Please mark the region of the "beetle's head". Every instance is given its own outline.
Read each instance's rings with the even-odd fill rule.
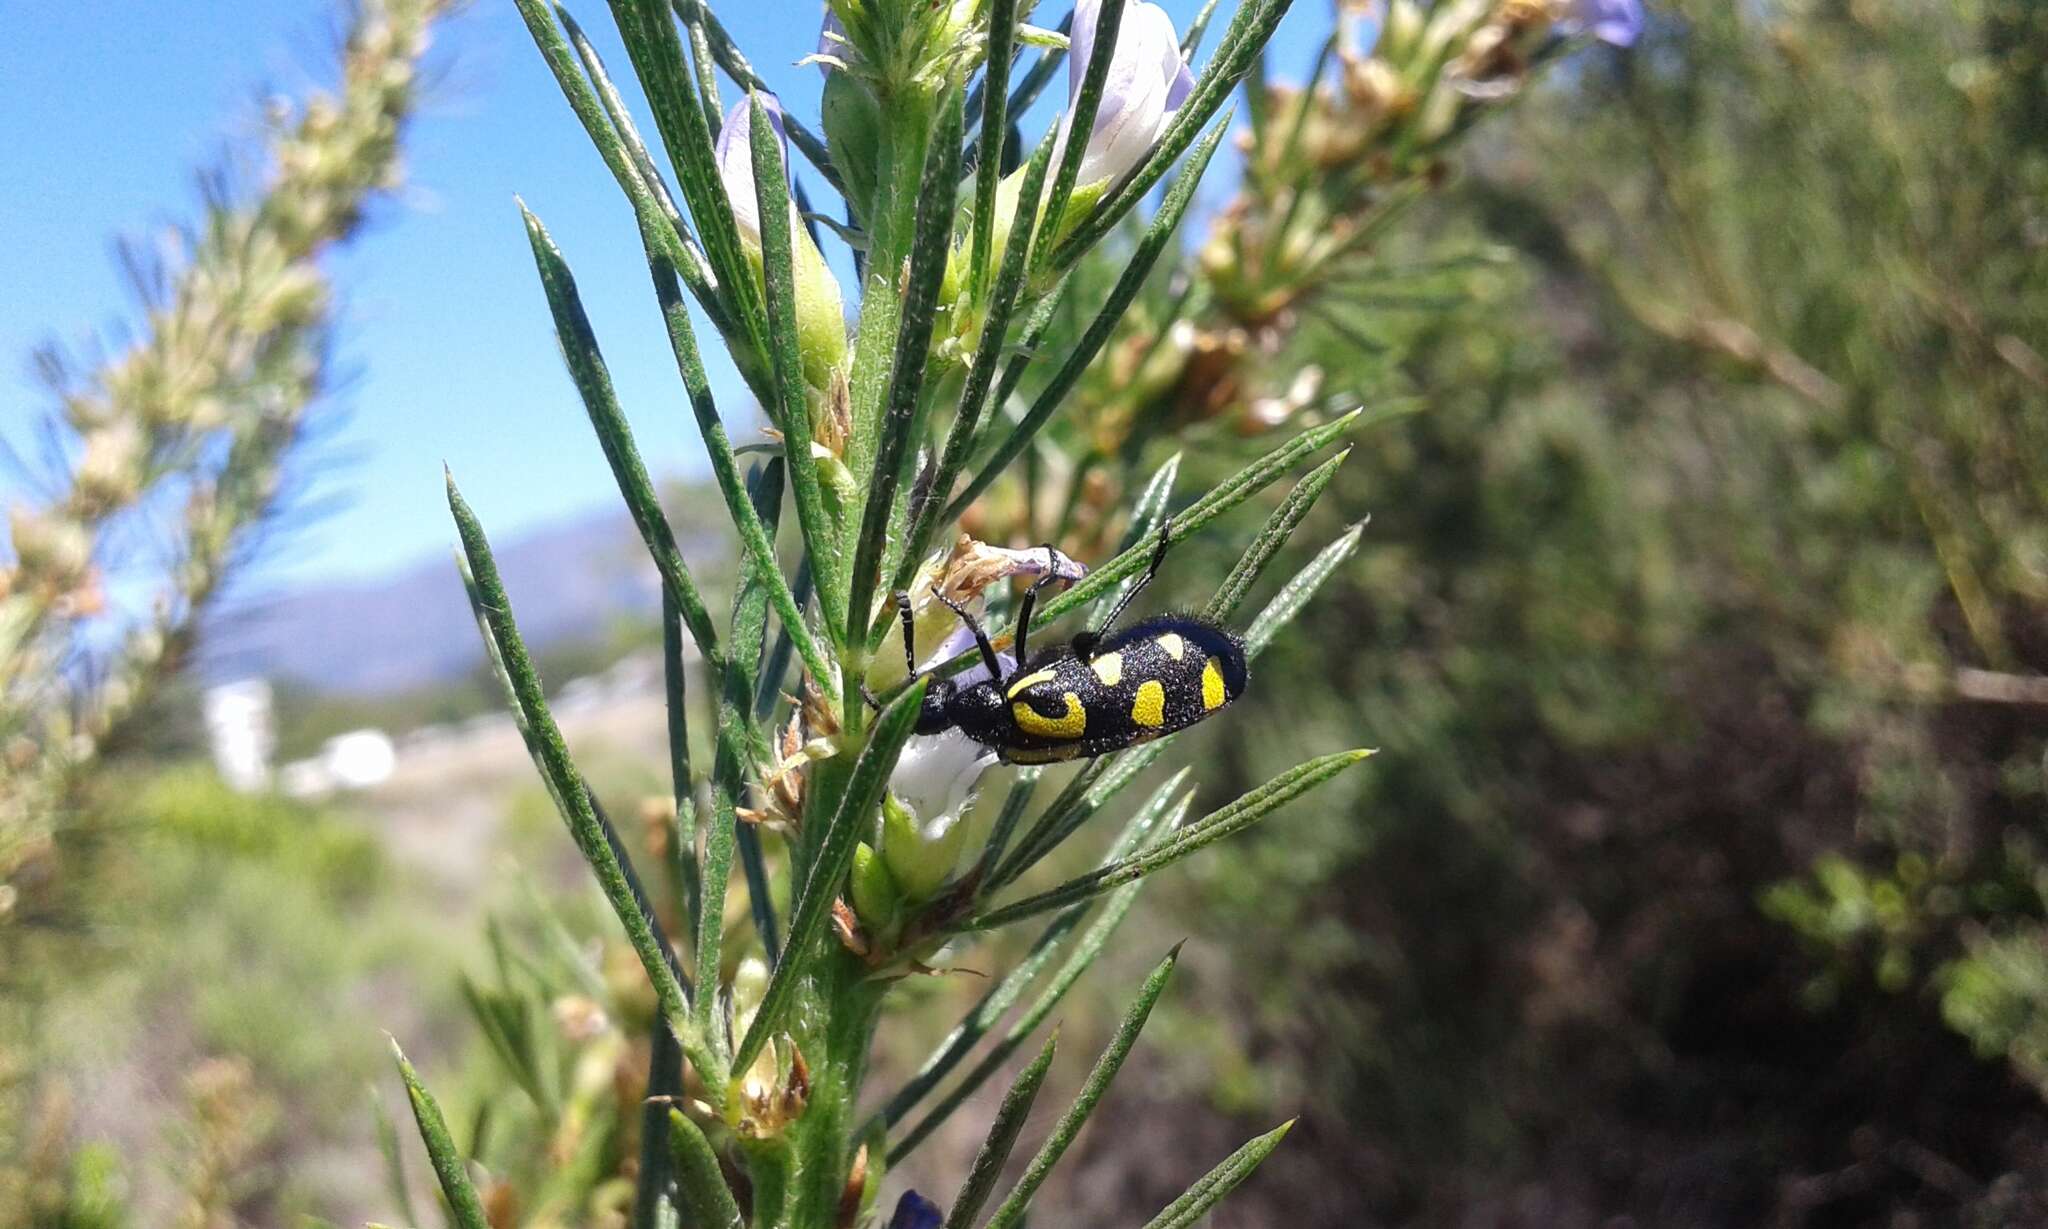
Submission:
[[[1005,707],[999,681],[984,678],[955,689],[948,708],[951,722],[969,736],[985,743],[994,742],[1004,723]]]
[[[918,735],[931,735],[940,733],[952,727],[954,722],[950,711],[958,688],[955,680],[948,678],[929,678],[927,683],[915,731]]]

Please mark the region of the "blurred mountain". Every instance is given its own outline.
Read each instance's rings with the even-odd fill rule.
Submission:
[[[481,642],[451,555],[438,553],[383,579],[311,587],[236,603],[210,620],[200,670],[210,681],[254,675],[298,681],[322,692],[368,696],[409,690],[464,675],[482,662]],[[496,557],[529,645],[537,650],[557,641],[593,638],[621,616],[655,619],[659,608],[659,580],[627,515],[607,510],[496,542]],[[686,520],[677,522],[686,559],[712,561],[724,554],[717,540],[690,541]]]

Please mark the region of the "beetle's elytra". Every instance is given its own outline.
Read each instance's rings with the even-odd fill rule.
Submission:
[[[964,608],[952,607],[973,634],[990,677],[963,687],[948,678],[929,683],[916,731],[924,735],[955,729],[1014,764],[1044,764],[1110,753],[1181,730],[1229,705],[1243,692],[1248,676],[1244,644],[1233,632],[1188,613],[1156,616],[1119,631],[1111,630],[1131,601],[1154,579],[1170,540],[1164,529],[1143,579],[1126,593],[1099,632],[1083,632],[1067,644],[1033,657],[1027,655],[1030,621],[1038,590],[1057,578],[1050,569],[1027,592],[1020,607],[1016,638],[1019,666],[1006,675],[986,633]],[[902,598],[906,657],[913,655],[908,602]]]

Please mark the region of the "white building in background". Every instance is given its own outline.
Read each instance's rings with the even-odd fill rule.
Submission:
[[[366,789],[385,782],[392,776],[397,761],[394,741],[380,729],[367,728],[344,733],[329,739],[323,746],[320,758],[336,788],[344,790]]]
[[[220,776],[233,789],[247,794],[266,788],[270,781],[270,763],[276,744],[271,685],[259,678],[250,678],[213,686],[203,694],[203,714],[213,758]]]
[[[318,755],[284,765],[280,773],[280,786],[284,793],[295,798],[320,798],[341,790],[362,790],[381,784],[392,776],[396,766],[397,750],[391,737],[379,729],[365,728],[341,734],[327,740]]]

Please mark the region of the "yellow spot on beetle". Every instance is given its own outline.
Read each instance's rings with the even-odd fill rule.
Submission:
[[[1156,642],[1160,648],[1176,661],[1182,660],[1184,651],[1184,640],[1178,633],[1167,632],[1157,637]]]
[[[1063,692],[1064,715],[1057,718],[1046,718],[1026,702],[1012,703],[1013,719],[1027,733],[1041,737],[1060,739],[1077,739],[1086,729],[1086,717],[1080,700],[1075,692]]]
[[[1034,685],[1041,682],[1050,681],[1056,678],[1056,672],[1051,669],[1044,669],[1033,673],[1018,680],[1009,687],[1005,698],[1014,700],[1019,694]]]
[[[1155,679],[1144,682],[1136,691],[1131,710],[1131,717],[1134,723],[1146,727],[1157,728],[1164,724],[1165,691],[1161,682]]]
[[[1202,697],[1205,711],[1221,707],[1227,699],[1224,679],[1218,659],[1211,657],[1205,661],[1202,676]]]
[[[1092,671],[1103,685],[1114,687],[1120,682],[1122,670],[1122,658],[1120,653],[1112,652],[1096,657],[1089,663]]]

